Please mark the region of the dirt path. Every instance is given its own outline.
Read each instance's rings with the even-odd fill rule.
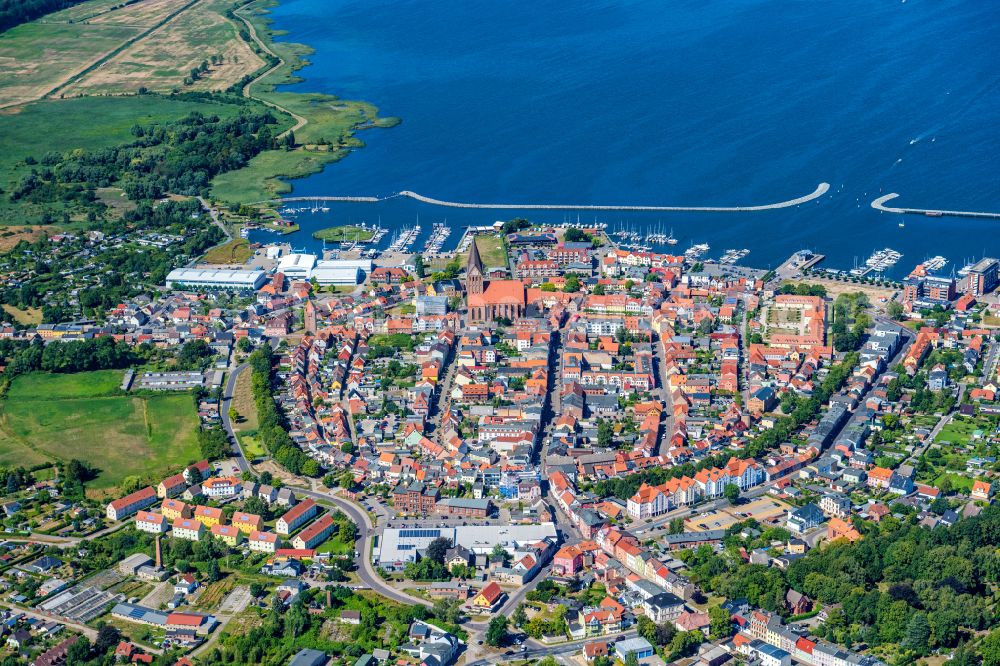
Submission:
[[[308,121],[305,117],[301,116],[282,106],[251,94],[251,88],[254,84],[258,83],[285,64],[284,60],[269,48],[260,38],[252,21],[242,15],[242,11],[247,10],[254,3],[251,3],[232,13],[244,23],[253,41],[267,54],[276,59],[276,63],[244,86],[242,92],[243,96],[257,101],[269,107],[287,114],[295,119],[295,124],[284,132],[278,135],[279,140],[290,132],[296,132],[306,125]]]

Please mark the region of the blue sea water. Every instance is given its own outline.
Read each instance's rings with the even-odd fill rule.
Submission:
[[[383,116],[401,116],[401,126],[360,132],[365,147],[316,175],[292,182],[296,195],[385,195],[404,189],[455,201],[680,205],[753,205],[788,200],[809,193],[823,180],[832,184],[827,196],[793,209],[748,213],[579,213],[580,220],[675,230],[682,249],[692,242],[708,242],[715,257],[727,248],[750,248],[747,265],[773,266],[806,246],[827,255],[826,266],[849,268],[874,250],[889,246],[905,254],[896,274],[929,256],[944,255],[957,267],[975,256],[1000,254],[1000,221],[900,216],[873,211],[869,202],[884,192],[900,192],[899,206],[1000,211],[1000,59],[995,43],[1000,30],[1000,4],[982,0],[714,0],[627,0],[418,2],[414,0],[285,0],[272,11],[275,27],[316,49],[294,89],[374,102]],[[332,204],[329,214],[299,215],[304,228],[291,242],[313,247],[308,231],[332,224],[365,220],[393,227],[444,220],[456,228],[514,217],[515,211],[444,209],[400,198],[376,204]],[[529,219],[553,222],[577,219],[577,212],[525,211]]]

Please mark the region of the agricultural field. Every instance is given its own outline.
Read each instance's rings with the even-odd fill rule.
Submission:
[[[247,42],[240,39],[237,25],[223,15],[231,4],[223,0],[199,0],[162,25],[136,41],[67,87],[65,93],[69,95],[133,92],[143,87],[153,91],[168,92],[178,89],[196,91],[224,90],[262,67],[264,63]],[[178,3],[167,0],[147,0],[122,10],[104,14],[92,20],[92,24],[105,25],[129,20],[124,14],[129,8],[138,20],[154,25],[164,17],[164,7],[178,9]],[[192,69],[199,68],[203,61],[211,65],[192,82],[185,83]]]
[[[156,23],[156,17],[166,15],[172,0],[146,0],[122,7],[122,0],[91,0],[39,18],[38,23],[87,23],[135,25],[149,27]]]
[[[196,460],[200,454],[197,441],[198,422],[192,398],[187,394],[128,395],[120,393],[121,371],[97,371],[64,375],[36,373],[19,377],[14,381],[0,411],[0,465],[28,465],[49,460],[81,459],[98,469],[97,477],[88,483],[88,488],[99,491],[109,490],[131,475],[156,478]]]
[[[0,79],[0,109],[19,106],[39,99],[67,82],[91,63],[109,55],[142,32],[143,27],[126,25],[94,25],[36,21],[18,26],[0,35],[0,69],[5,73]]]
[[[252,46],[240,38],[238,26],[224,15],[229,6],[226,0],[144,0],[124,6],[104,0],[94,0],[17,27],[0,36],[0,65],[8,75],[0,78],[0,107],[15,107],[47,96],[72,97],[83,95],[134,92],[143,87],[152,91],[170,92],[176,90],[206,91],[223,90],[263,67],[264,62]],[[203,61],[211,64],[185,85],[192,69],[201,67]]]

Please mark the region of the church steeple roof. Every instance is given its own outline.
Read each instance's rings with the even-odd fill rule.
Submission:
[[[467,273],[471,271],[472,268],[476,268],[480,273],[483,273],[483,266],[482,262],[475,239],[473,237],[467,263]]]

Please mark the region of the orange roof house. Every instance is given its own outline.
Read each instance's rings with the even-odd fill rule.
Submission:
[[[852,542],[856,541],[862,538],[861,534],[857,530],[853,525],[837,517],[832,517],[828,524],[827,539],[831,541],[838,539],[846,539]]]
[[[972,489],[970,494],[973,499],[985,501],[989,501],[993,493],[993,487],[991,483],[977,479],[973,484]]]
[[[494,607],[505,593],[495,581],[491,581],[474,597],[472,602],[474,606],[481,608],[485,608],[489,609]]]

